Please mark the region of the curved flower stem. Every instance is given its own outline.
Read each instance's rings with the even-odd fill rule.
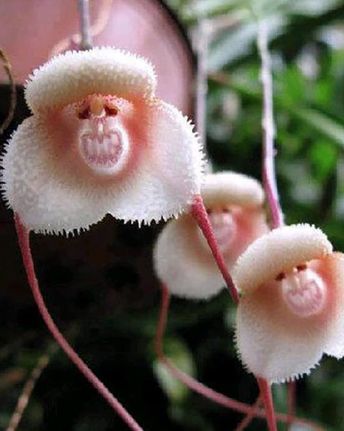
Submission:
[[[92,39],[90,29],[90,19],[89,4],[89,0],[78,0],[78,6],[80,21],[80,31],[81,35],[80,48],[82,50],[87,50],[91,48],[92,48]]]
[[[22,223],[19,216],[15,214],[14,219],[20,248],[28,280],[30,286],[35,300],[39,310],[46,325],[61,348],[84,376],[107,402],[111,407],[122,419],[132,431],[144,431],[133,418],[107,388],[84,362],[74,350],[57,327],[50,314],[46,306],[42,295],[40,291],[39,284],[36,275],[30,247],[29,236],[29,232]]]
[[[163,339],[166,327],[170,300],[170,294],[166,286],[161,285],[162,293],[159,320],[157,326],[155,341],[155,351],[160,362],[163,363],[173,376],[195,392],[207,398],[216,403],[228,408],[247,414],[252,413],[252,410],[259,415],[257,410],[246,404],[232,399],[210,388],[199,382],[173,365],[169,358],[166,357],[163,351]],[[260,412],[264,418],[264,412]]]
[[[259,408],[261,403],[261,396],[259,395],[256,400],[254,404],[252,406],[252,412],[247,414],[238,425],[235,429],[234,431],[244,431],[249,425],[254,418],[255,414],[255,410],[253,409]]]
[[[275,412],[274,410],[272,394],[271,390],[271,386],[267,380],[261,378],[257,378],[257,380],[260,391],[261,396],[264,403],[265,408],[266,412],[266,417],[268,425],[269,431],[278,431],[277,429]]]
[[[250,418],[255,417],[263,419],[267,416],[264,411],[256,405],[251,406],[239,401],[233,399],[208,387],[187,374],[176,367],[169,358],[165,356],[163,349],[163,340],[167,322],[168,313],[170,302],[170,293],[165,285],[161,285],[162,292],[159,319],[157,325],[155,340],[155,351],[159,361],[167,368],[171,375],[181,382],[191,390],[223,407],[237,411],[250,417]],[[295,417],[293,419],[294,423],[302,424],[312,428],[315,431],[325,431],[324,429],[308,420]],[[289,419],[288,415],[281,413],[277,413],[276,418],[283,423],[287,423]]]
[[[94,21],[90,26],[90,33],[92,38],[96,37],[103,32],[109,21],[110,15],[111,14],[112,0],[98,0],[97,5],[100,4],[98,8],[98,14]],[[76,50],[80,49],[81,36],[79,32],[68,37],[61,40],[55,44],[50,52],[49,57],[50,58],[63,52],[67,50]]]
[[[209,31],[209,27],[207,18],[199,18],[194,36],[194,43],[197,56],[197,67],[195,87],[196,92],[195,103],[196,104],[195,109],[196,125],[198,134],[203,145],[204,151],[206,147],[206,100],[208,88],[207,77],[207,62]]]
[[[282,210],[279,201],[276,179],[274,159],[275,155],[274,143],[275,129],[273,113],[273,89],[271,67],[271,59],[268,47],[268,32],[265,23],[258,20],[258,25],[257,42],[258,50],[261,60],[261,75],[263,95],[263,113],[262,117],[263,139],[263,162],[262,171],[263,183],[267,198],[267,201],[270,209],[271,215],[272,228],[276,228],[284,224]]]
[[[239,299],[238,292],[235,286],[232,278],[229,272],[226,264],[217,243],[206,209],[204,205],[202,197],[199,195],[194,198],[194,200],[191,209],[191,213],[198,225],[207,241],[217,265],[224,279],[229,290],[231,296],[234,302],[238,305]]]

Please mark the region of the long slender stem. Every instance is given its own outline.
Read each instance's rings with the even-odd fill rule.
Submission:
[[[135,420],[126,410],[122,405],[84,362],[74,350],[57,327],[50,314],[46,306],[40,290],[38,281],[36,275],[30,247],[29,232],[22,223],[18,215],[15,215],[15,222],[18,240],[28,280],[30,286],[35,300],[39,310],[46,325],[57,342],[62,349],[79,370],[85,377],[108,403],[114,411],[118,414],[131,430],[136,431],[144,431]]]
[[[163,348],[163,340],[166,327],[168,313],[170,302],[170,295],[166,286],[161,285],[162,293],[159,320],[157,326],[155,341],[155,351],[160,362],[164,364],[174,377],[183,383],[188,387],[194,391],[218,404],[228,408],[236,410],[242,413],[249,414],[253,411],[264,418],[264,413],[245,404],[230,398],[210,388],[199,382],[173,365],[173,363],[164,355]]]
[[[78,5],[80,21],[80,30],[81,36],[80,49],[83,50],[87,50],[91,48],[92,48],[92,40],[90,28],[91,28],[90,23],[89,0],[78,0]]]
[[[208,35],[209,31],[207,19],[202,17],[198,22],[195,34],[195,42],[194,42],[197,55],[196,91],[196,105],[195,114],[197,131],[204,147],[206,147],[206,100],[208,88],[207,77],[207,67],[208,45]]]
[[[199,195],[194,198],[191,210],[192,215],[196,221],[208,243],[214,258],[221,273],[224,279],[229,290],[231,296],[236,305],[239,301],[239,297],[238,292],[235,286],[232,278],[229,272],[226,264],[222,254],[218,246],[208,215],[201,196]]]
[[[256,408],[260,407],[261,402],[261,398],[259,394],[254,404],[252,406],[252,412],[247,414],[238,425],[234,431],[244,431],[249,425],[254,418],[255,416],[255,412],[254,408]]]
[[[221,406],[231,409],[246,415],[252,418],[252,416],[260,418],[265,418],[266,416],[264,411],[257,405],[251,406],[233,399],[210,388],[193,378],[176,367],[168,357],[164,354],[163,345],[164,333],[165,333],[170,302],[170,293],[165,285],[161,285],[161,300],[159,318],[157,325],[155,340],[155,351],[160,362],[166,367],[173,377],[180,381],[191,390]],[[294,423],[296,423],[310,427],[315,431],[325,431],[323,428],[306,419],[294,417]],[[284,423],[288,422],[289,416],[278,412],[275,417],[280,421]]]
[[[257,46],[261,61],[261,76],[263,95],[263,110],[262,119],[263,141],[263,154],[262,173],[263,183],[271,215],[271,224],[273,229],[283,225],[284,223],[282,210],[279,201],[275,170],[275,151],[274,147],[275,127],[273,111],[273,84],[271,68],[271,58],[268,46],[268,29],[265,22],[258,19]],[[259,385],[267,414],[267,420],[270,431],[277,431],[276,421],[270,384],[264,379],[258,378],[257,380]]]
[[[275,158],[274,140],[275,134],[275,128],[273,112],[273,88],[271,68],[271,59],[268,47],[268,32],[265,22],[258,21],[258,27],[257,42],[258,50],[261,60],[261,75],[263,95],[263,113],[262,117],[263,139],[263,162],[262,171],[263,183],[271,215],[272,228],[276,228],[284,224],[282,210],[279,201],[276,179],[274,158]]]
[[[22,418],[29,401],[32,393],[40,376],[48,365],[50,361],[50,357],[49,353],[44,353],[39,359],[35,367],[30,374],[29,378],[26,382],[20,395],[17,402],[16,407],[10,419],[8,427],[7,426],[6,431],[16,431],[17,428]]]
[[[266,417],[268,425],[269,431],[277,431],[276,418],[273,404],[273,400],[272,396],[271,387],[270,383],[265,379],[259,378],[257,378],[258,386],[259,384],[260,393],[264,403],[266,413]]]

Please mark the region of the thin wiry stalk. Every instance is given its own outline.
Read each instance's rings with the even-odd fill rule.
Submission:
[[[239,295],[232,278],[228,270],[226,263],[220,250],[217,243],[206,209],[204,205],[202,197],[200,195],[195,197],[191,209],[191,214],[197,223],[207,241],[212,253],[216,263],[224,279],[229,290],[230,295],[235,303],[238,304],[239,300]]]
[[[80,48],[82,50],[87,50],[92,48],[92,38],[90,28],[90,17],[89,4],[89,0],[78,0],[78,6],[80,22],[80,31],[81,35]]]
[[[263,132],[263,155],[262,170],[263,184],[267,199],[271,215],[271,224],[273,229],[282,226],[284,223],[282,210],[279,201],[275,169],[275,151],[274,147],[275,127],[273,111],[273,84],[271,66],[271,58],[268,46],[268,29],[265,21],[258,19],[257,38],[257,46],[261,61],[261,76],[263,96],[262,128]],[[276,431],[277,429],[273,401],[270,384],[265,379],[257,378],[265,408],[267,413],[267,420],[270,431]]]
[[[8,77],[10,85],[10,102],[7,116],[6,117],[0,126],[0,135],[5,131],[10,124],[13,118],[15,110],[16,104],[16,88],[11,65],[9,60],[7,56],[4,51],[0,47],[0,59],[3,65],[3,67]]]
[[[238,425],[235,429],[234,431],[244,431],[249,425],[255,417],[255,409],[260,407],[261,403],[261,396],[259,395],[256,400],[254,404],[252,406],[252,412],[247,414]]]
[[[46,306],[42,295],[36,275],[30,247],[29,232],[22,223],[19,216],[15,214],[15,223],[19,244],[28,281],[38,308],[45,323],[58,344],[70,359],[84,376],[107,402],[111,407],[122,419],[132,431],[144,431],[135,420],[109,390],[98,378],[79,356],[74,350],[57,327]]]
[[[157,325],[155,340],[155,351],[159,361],[164,365],[171,375],[181,382],[191,390],[221,406],[237,411],[250,417],[256,417],[262,419],[266,417],[264,410],[257,405],[251,406],[239,401],[233,399],[208,387],[187,374],[176,367],[168,357],[164,354],[163,345],[163,341],[166,328],[170,301],[170,294],[166,285],[161,285],[161,300],[159,318]],[[311,428],[315,431],[325,431],[324,429],[308,420],[294,417],[293,422],[301,425],[305,425]],[[282,413],[277,413],[276,417],[280,422],[287,423],[290,416]]]
[[[97,3],[98,9],[98,13],[93,22],[90,26],[90,32],[92,39],[102,33],[108,24],[111,12],[112,4],[112,0],[99,0],[99,3]],[[52,49],[49,55],[49,59],[50,58],[63,52],[67,50],[75,50],[80,49],[81,36],[79,32],[70,36],[59,41]]]
[[[261,76],[263,95],[263,111],[262,118],[263,140],[263,159],[262,170],[263,184],[271,214],[271,220],[272,228],[276,228],[284,224],[282,210],[279,201],[276,179],[274,158],[275,158],[274,140],[275,134],[275,126],[273,112],[273,86],[271,68],[271,58],[268,47],[268,30],[265,22],[258,21],[257,44],[261,62]]]
[[[201,18],[198,22],[194,36],[194,43],[197,56],[197,63],[196,80],[195,91],[196,95],[195,100],[196,105],[195,108],[196,128],[201,141],[205,150],[206,146],[206,101],[208,88],[207,77],[207,67],[209,26],[206,18]]]
[[[268,425],[269,431],[278,431],[277,428],[276,418],[274,408],[271,387],[270,383],[265,379],[261,378],[257,378],[258,385],[260,390],[260,394],[263,401],[266,413],[266,418]]]

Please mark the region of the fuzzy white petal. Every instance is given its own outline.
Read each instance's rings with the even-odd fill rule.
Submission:
[[[175,216],[187,210],[195,196],[199,194],[203,175],[204,163],[201,145],[188,120],[173,106],[156,99],[150,103],[146,117],[149,123],[146,127],[148,134],[147,138],[148,142],[141,159],[136,168],[126,178],[121,185],[121,190],[116,193],[116,198],[110,202],[109,211],[114,217],[126,221],[137,221],[148,225],[153,220],[157,221]]]
[[[278,228],[255,240],[240,257],[232,272],[233,277],[237,288],[243,292],[247,292],[256,289],[265,282],[275,279],[280,273],[290,271],[294,267],[313,259],[318,259],[332,252],[332,246],[323,232],[319,229],[307,224],[297,224]]]
[[[155,269],[160,279],[174,295],[195,299],[207,299],[216,294],[221,290],[224,284],[222,277],[216,265],[207,243],[196,223],[190,215],[185,215],[167,224],[158,237],[154,253]],[[265,215],[260,207],[254,208],[241,207],[228,200],[223,204],[229,209],[233,225],[228,231],[220,226],[221,240],[223,248],[223,256],[228,267],[230,270],[238,257],[253,240],[268,230],[265,219]],[[215,228],[215,236],[219,234],[216,230],[220,228],[218,224]],[[210,217],[210,222],[214,224],[213,213]],[[216,188],[211,192],[216,194]]]
[[[25,95],[27,103],[34,114],[49,109],[60,109],[67,105],[81,100],[91,94],[113,95],[128,99],[144,97],[150,97],[154,94],[156,86],[156,78],[153,66],[146,60],[130,53],[109,47],[101,47],[86,51],[69,51],[55,57],[34,71],[26,84]]]
[[[208,250],[203,250],[203,245],[194,222],[190,217],[182,217],[177,220],[173,220],[166,225],[158,238],[154,251],[154,262],[155,270],[159,278],[174,295],[191,299],[207,299],[216,294],[223,288],[224,284],[222,277],[215,264]]]
[[[308,262],[308,267],[317,273],[324,282],[327,290],[326,301],[324,308],[319,314],[305,317],[293,314],[284,301],[279,282],[272,281],[248,293],[241,298],[237,313],[236,341],[239,354],[244,364],[251,372],[272,382],[279,382],[294,379],[304,374],[308,374],[318,363],[324,353],[330,354],[337,357],[342,357],[344,348],[344,288],[343,284],[344,270],[344,256],[338,253],[334,253],[320,259]]]
[[[265,378],[270,382],[281,382],[294,379],[303,374],[308,373],[322,358],[324,334],[319,337],[317,331],[322,329],[320,325],[313,327],[314,331],[309,331],[309,325],[305,326],[302,322],[285,317],[285,307],[279,303],[277,295],[272,295],[265,301],[261,301],[256,297],[260,293],[256,291],[240,300],[237,312],[236,342],[239,355],[246,368],[257,376]],[[295,327],[297,322],[300,327]]]
[[[43,122],[39,118],[30,117],[21,124],[6,147],[2,163],[2,187],[5,199],[13,210],[19,214],[23,223],[29,228],[37,232],[44,232],[59,233],[86,228],[102,219],[106,213],[108,202],[102,194],[74,184],[69,183],[67,179],[59,175],[60,171],[51,160],[51,147],[49,143],[49,135]]]
[[[187,120],[173,106],[156,101],[144,109],[144,119],[151,124],[141,125],[142,118],[138,109],[134,122],[138,129],[130,135],[131,145],[137,150],[141,149],[137,162],[120,177],[102,179],[88,171],[80,162],[75,143],[74,128],[68,125],[68,121],[73,123],[73,117],[68,117],[65,122],[56,120],[57,114],[50,119],[46,116],[35,116],[28,119],[19,127],[6,148],[6,153],[3,158],[3,186],[5,198],[13,209],[19,214],[27,227],[35,231],[52,232],[67,232],[75,229],[86,228],[100,220],[108,213],[119,219],[149,223],[153,220],[166,219],[185,210],[200,191],[203,161],[199,142]],[[142,143],[139,139],[150,141]]]
[[[206,175],[205,181],[202,187],[202,195],[205,205],[209,207],[231,203],[242,206],[261,206],[264,201],[264,192],[259,182],[256,180],[243,174],[232,172],[219,172],[217,173]]]
[[[328,267],[327,270],[331,275],[335,299],[335,305],[331,313],[331,333],[329,334],[324,352],[329,355],[340,359],[344,357],[344,254],[340,253],[335,253],[327,259],[327,263]]]

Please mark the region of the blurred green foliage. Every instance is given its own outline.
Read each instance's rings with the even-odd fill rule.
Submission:
[[[344,120],[344,5],[342,1],[328,0],[284,0],[274,1],[202,0],[198,1],[170,0],[171,5],[190,32],[200,19],[206,19],[210,29],[211,41],[208,60],[209,82],[207,121],[207,149],[215,169],[232,169],[260,178],[261,132],[261,93],[259,77],[260,66],[255,43],[256,25],[252,12],[268,21],[270,32],[270,42],[273,59],[275,113],[277,129],[276,145],[278,150],[276,165],[281,201],[288,223],[303,222],[315,223],[325,230],[337,250],[344,250]],[[54,315],[59,315],[61,303],[66,323],[77,321],[70,334],[77,349],[96,372],[109,386],[146,430],[229,431],[239,422],[240,416],[199,397],[171,379],[155,361],[152,344],[159,307],[159,291],[148,291],[145,301],[136,299],[145,292],[126,293],[120,307],[111,312],[107,307],[108,297],[102,284],[95,293],[85,277],[83,289],[67,292],[57,286],[65,283],[64,272],[59,268],[48,274],[42,272],[43,280],[60,280],[47,296]],[[253,378],[244,371],[236,357],[233,342],[234,309],[229,305],[228,296],[225,292],[208,303],[196,303],[173,299],[166,340],[166,351],[176,364],[212,387],[242,401],[253,402],[258,394]],[[19,430],[34,431],[106,431],[127,429],[59,351],[39,381]],[[0,346],[0,428],[5,429],[25,379],[50,341],[28,293],[19,303],[2,293]],[[322,423],[327,430],[344,430],[344,363],[326,358],[313,374],[297,383],[298,414]],[[114,235],[128,234],[135,247],[142,243],[146,244],[145,254],[150,257],[153,238],[157,229],[147,229],[143,235],[134,227],[125,227],[118,223]],[[275,388],[276,406],[281,411],[286,409],[286,394],[283,385]],[[123,291],[135,288],[135,280],[121,266]],[[265,423],[257,420],[248,429],[265,430]],[[118,278],[118,267],[107,275],[114,280]],[[102,227],[95,227],[96,235],[102,236]]]

